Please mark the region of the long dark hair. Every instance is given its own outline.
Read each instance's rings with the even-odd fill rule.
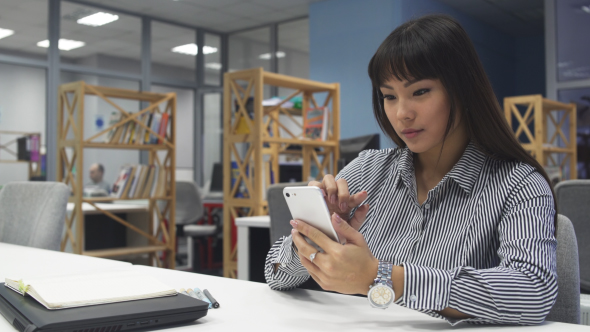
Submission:
[[[372,97],[374,114],[381,129],[400,147],[406,147],[405,143],[396,133],[386,115],[382,106],[383,96],[379,87],[393,77],[399,80],[439,79],[448,93],[451,108],[444,138],[446,138],[457,116],[456,112],[460,112],[461,120],[465,121],[469,138],[481,151],[495,159],[513,161],[517,160],[533,166],[545,179],[551,188],[551,181],[541,164],[522,148],[508,124],[473,45],[467,34],[457,21],[447,15],[427,15],[404,23],[394,30],[379,47],[369,64],[368,71],[373,86]],[[555,219],[557,220],[557,205]]]

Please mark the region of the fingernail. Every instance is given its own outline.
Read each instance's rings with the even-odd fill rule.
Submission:
[[[344,203],[340,203],[340,208],[342,211],[346,211],[347,207],[347,204],[343,202]]]
[[[291,232],[292,236],[293,235],[297,232],[295,229],[292,229]]]
[[[324,197],[326,196],[326,193],[322,188],[321,191]]]
[[[297,225],[297,221],[295,220],[291,220],[290,223],[293,227],[296,227]]]
[[[342,220],[338,214],[334,213],[334,214],[336,217],[336,221],[339,225],[342,221]]]
[[[332,204],[336,204],[336,199],[335,195],[331,195],[330,200],[330,201]]]

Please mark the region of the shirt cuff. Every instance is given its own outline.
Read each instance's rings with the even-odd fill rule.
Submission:
[[[300,277],[305,276],[309,276],[307,269],[302,265],[300,261],[297,253],[293,245],[292,238],[289,234],[289,236],[285,237],[277,254],[274,259],[271,260],[273,264],[279,263],[279,267],[276,272],[277,277],[283,273],[292,276]]]
[[[461,267],[451,270],[436,269],[412,264],[408,263],[404,263],[404,293],[402,296],[404,304],[409,308],[417,310],[430,310],[439,311],[448,307],[450,297],[452,281],[459,272]]]

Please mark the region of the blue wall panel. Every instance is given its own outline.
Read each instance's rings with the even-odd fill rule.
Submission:
[[[544,69],[544,46],[542,36],[536,37],[514,38],[437,1],[431,0],[373,0],[369,1],[347,0],[330,0],[310,4],[310,78],[319,81],[341,83],[341,137],[344,138],[381,132],[372,114],[371,103],[371,87],[367,72],[367,67],[369,60],[385,37],[399,25],[409,19],[432,13],[442,13],[450,15],[459,21],[471,38],[487,73],[501,105],[504,97],[532,93],[544,93],[545,78]],[[392,142],[382,134],[381,139],[382,147],[394,146]]]

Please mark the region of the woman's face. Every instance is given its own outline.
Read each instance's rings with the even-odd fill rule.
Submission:
[[[383,107],[390,122],[397,134],[407,145],[410,150],[415,153],[421,153],[436,150],[436,154],[440,152],[450,112],[450,101],[446,90],[440,81],[431,79],[401,81],[393,78],[381,85],[380,90],[383,95]],[[448,137],[452,135],[455,127],[460,122],[458,111],[455,124],[451,129]]]

